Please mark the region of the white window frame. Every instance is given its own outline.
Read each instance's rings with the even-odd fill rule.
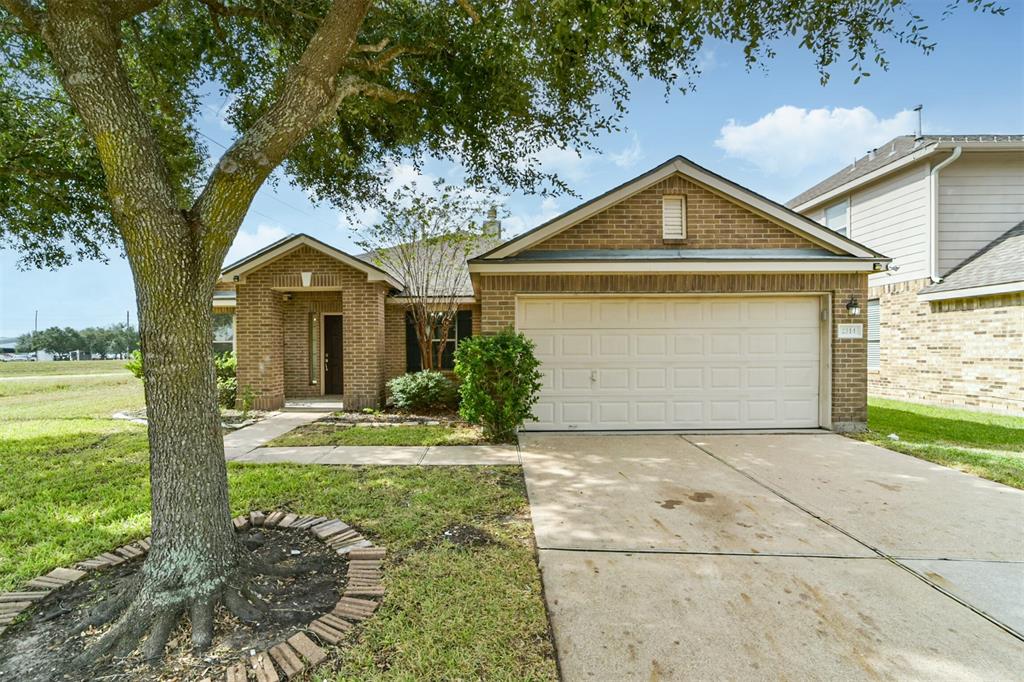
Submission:
[[[687,210],[686,195],[679,195],[667,194],[662,196],[662,229],[663,239],[669,241],[677,241],[686,239],[687,231]],[[670,207],[678,201],[680,222],[678,231],[673,228],[670,232],[667,216]]]
[[[826,207],[823,211],[822,218],[822,224],[832,231],[851,239],[850,201],[848,197]],[[845,218],[843,227],[838,228],[829,223],[829,212],[837,208],[842,208],[842,214]]]

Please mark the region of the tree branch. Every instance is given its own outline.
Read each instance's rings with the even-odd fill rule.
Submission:
[[[404,46],[396,46],[389,49],[379,51],[379,56],[374,59],[365,59],[359,58],[348,60],[353,67],[364,69],[376,73],[382,71],[388,64],[405,55],[420,55],[429,54],[432,50],[425,48],[412,47]]]
[[[471,19],[474,24],[481,22],[481,17],[474,7],[470,4],[469,0],[457,0],[459,5]]]
[[[336,90],[335,79],[355,44],[357,35],[371,4],[370,0],[334,0],[299,60],[288,73],[277,101],[224,153],[189,213],[197,226],[201,255],[207,272],[219,272],[223,259],[254,196],[264,181],[299,141],[321,122],[324,109],[332,103]]]
[[[331,100],[323,110],[318,123],[322,125],[328,122],[335,114],[339,106],[346,98],[358,95],[362,95],[394,104],[402,102],[413,101],[417,98],[415,93],[399,89],[395,89],[376,83],[364,80],[356,76],[349,75],[340,79],[335,92]]]
[[[45,19],[45,14],[32,5],[28,0],[0,0],[0,4],[9,12],[13,15],[17,17],[28,30],[34,33],[38,33]]]
[[[261,14],[255,9],[237,5],[227,5],[217,0],[198,0],[209,9],[211,14],[222,16],[234,16],[257,17]]]
[[[114,13],[117,18],[122,19],[130,18],[146,12],[162,4],[163,0],[122,0],[119,2],[114,3]]]

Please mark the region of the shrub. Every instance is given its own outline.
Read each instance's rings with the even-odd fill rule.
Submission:
[[[540,362],[534,357],[534,343],[522,334],[507,329],[495,335],[473,337],[460,342],[455,352],[455,373],[461,381],[461,416],[468,421],[482,426],[485,438],[498,442],[511,442],[515,440],[517,429],[528,419],[535,420],[531,409],[537,401],[541,383]]]
[[[125,366],[136,378],[143,379],[142,355],[140,350],[134,350],[131,354]]]
[[[452,381],[440,372],[428,370],[419,371],[394,378],[388,382],[388,387],[396,407],[403,410],[415,411],[452,409],[455,405],[457,398],[457,392]]]
[[[234,352],[230,351],[214,356],[214,361],[216,372],[218,403],[222,408],[231,409],[235,407],[237,394],[237,381],[236,376],[237,360]]]

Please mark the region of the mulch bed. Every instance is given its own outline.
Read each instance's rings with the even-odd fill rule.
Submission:
[[[214,644],[200,657],[192,655],[189,629],[184,621],[170,638],[164,658],[156,665],[147,665],[138,650],[126,658],[104,660],[88,672],[88,680],[215,680],[241,681],[252,678],[269,682],[293,676],[326,660],[331,646],[343,644],[355,626],[374,612],[383,594],[381,574],[384,549],[374,547],[359,533],[339,520],[280,512],[254,513],[234,520],[242,542],[259,560],[283,566],[300,565],[304,571],[289,577],[256,576],[250,586],[272,606],[262,622],[243,623],[221,606],[216,610]],[[72,659],[102,633],[102,629],[76,633],[77,626],[96,605],[115,594],[124,581],[135,575],[149,546],[146,539],[78,563],[77,568],[57,569],[28,583],[24,591],[0,594],[0,616],[11,622],[0,628],[0,680],[82,680],[83,672],[72,667]]]
[[[353,411],[351,412],[336,412],[319,419],[314,423],[338,425],[342,426],[349,425],[372,426],[436,425],[447,426],[467,426],[468,424],[459,418],[458,414],[453,412],[422,415],[395,411],[375,412],[367,412]]]

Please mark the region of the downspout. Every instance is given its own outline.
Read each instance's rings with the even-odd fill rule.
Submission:
[[[957,145],[950,156],[930,169],[929,191],[930,197],[930,247],[929,251],[930,259],[930,279],[934,284],[942,281],[938,273],[938,239],[939,235],[938,222],[938,177],[941,170],[958,159],[962,152],[962,147]]]

